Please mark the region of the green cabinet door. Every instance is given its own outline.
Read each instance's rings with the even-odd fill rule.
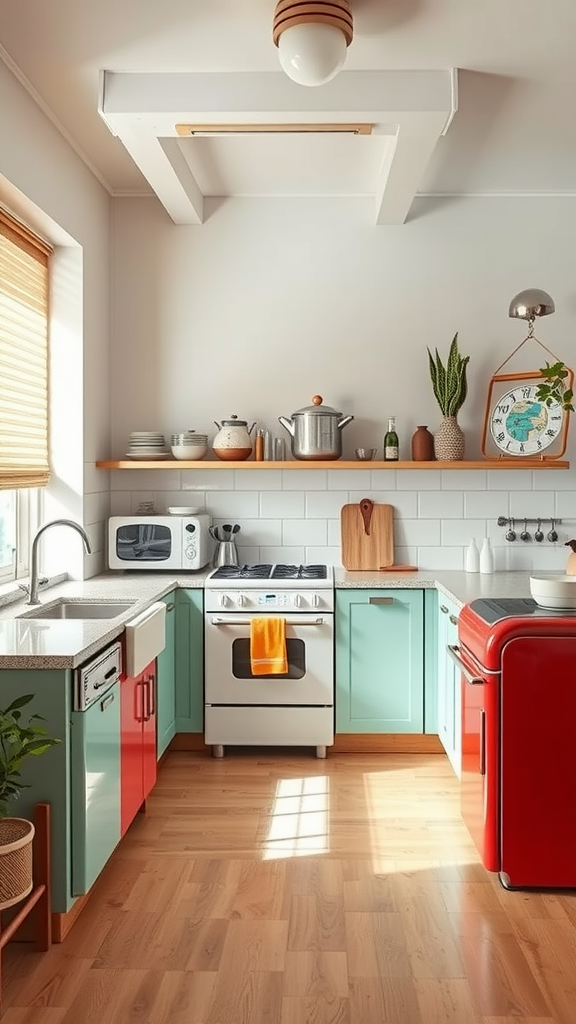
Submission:
[[[176,592],[172,592],[162,599],[166,606],[166,644],[164,649],[157,658],[157,758],[162,755],[175,735],[176,725]]]
[[[377,590],[336,590],[336,732],[344,733],[421,733],[424,726],[424,596],[422,590]]]
[[[438,661],[437,684],[437,717],[438,735],[456,773],[460,778],[461,770],[461,678],[457,668],[447,652],[448,645],[456,645],[458,640],[458,605],[438,592]]]
[[[120,840],[120,683],[117,682],[85,711],[71,713],[71,811],[73,842],[72,847],[72,894],[76,896],[86,894],[94,883]]]
[[[203,608],[203,591],[199,589],[179,589],[176,593],[176,689],[175,697],[176,725],[176,733],[202,733],[204,700],[203,685],[204,659]]]

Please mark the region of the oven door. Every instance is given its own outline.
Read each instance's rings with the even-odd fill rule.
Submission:
[[[207,704],[244,705],[310,705],[331,706],[333,702],[333,614],[295,614],[286,616],[286,641],[288,664],[288,673],[281,675],[253,676],[250,663],[250,629],[252,616],[248,614],[227,614],[207,613],[205,621],[205,698]]]
[[[461,726],[462,734],[461,789],[461,813],[485,867],[492,871],[499,871],[499,698],[500,672],[490,671],[481,666],[465,646],[461,645],[448,645],[447,652],[461,672]]]

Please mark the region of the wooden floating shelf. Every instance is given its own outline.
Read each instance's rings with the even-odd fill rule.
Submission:
[[[242,470],[256,469],[261,470],[277,469],[286,470],[341,469],[364,470],[368,469],[401,470],[515,470],[520,469],[539,470],[570,469],[569,461],[528,459],[519,458],[513,459],[502,459],[496,460],[462,461],[428,461],[424,462],[406,461],[370,461],[354,460],[302,461],[298,460],[257,462],[253,460],[237,461],[213,460],[189,461],[171,459],[147,461],[141,460],[103,460],[95,462],[97,468],[119,470],[156,469],[162,470],[171,469],[215,470],[235,469]]]

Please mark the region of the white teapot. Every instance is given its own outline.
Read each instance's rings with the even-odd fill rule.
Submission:
[[[247,421],[241,420],[233,413],[230,418],[219,423],[214,421],[218,431],[213,440],[213,452],[220,460],[236,460],[241,461],[246,459],[252,454],[252,441],[250,436],[255,423],[248,429]]]

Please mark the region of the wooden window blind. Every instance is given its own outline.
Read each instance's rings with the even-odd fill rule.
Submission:
[[[49,261],[52,249],[24,226],[0,209],[0,490],[46,486],[49,479],[48,444],[48,329]]]

